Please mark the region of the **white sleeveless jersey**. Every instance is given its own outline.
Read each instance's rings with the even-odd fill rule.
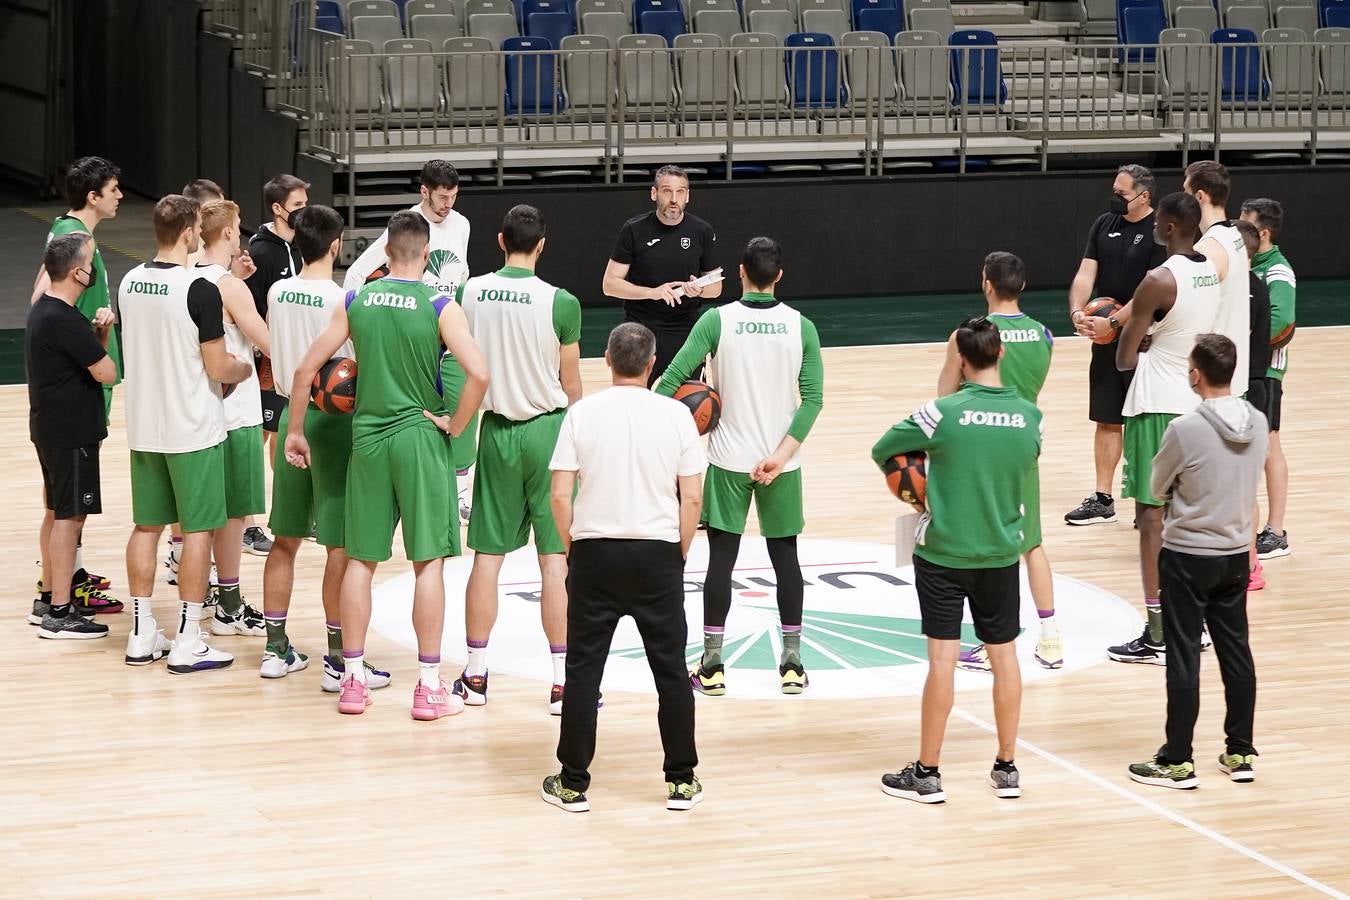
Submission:
[[[1221,299],[1213,330],[1228,337],[1237,346],[1237,364],[1231,385],[1233,396],[1242,396],[1248,388],[1250,345],[1250,262],[1241,233],[1228,222],[1220,222],[1210,227],[1204,234],[1204,238],[1213,238],[1227,255],[1228,269],[1220,284]]]
[[[171,454],[185,453],[212,447],[225,440],[225,419],[220,386],[209,379],[203,362],[199,327],[189,307],[189,293],[197,274],[182,266],[151,262],[132,269],[119,285],[119,309],[124,347],[124,385],[128,444],[131,450]]]
[[[1221,301],[1219,277],[1214,266],[1206,258],[1199,261],[1178,253],[1161,265],[1171,272],[1176,282],[1176,302],[1164,317],[1149,328],[1152,344],[1147,352],[1139,354],[1137,367],[1130,385],[1122,414],[1128,416],[1150,413],[1186,414],[1197,408],[1200,399],[1190,386],[1189,357],[1198,335],[1212,331]]]
[[[280,396],[289,398],[296,369],[314,341],[331,321],[334,309],[343,304],[347,293],[345,289],[328,279],[309,279],[293,276],[274,283],[268,291],[268,321],[272,367],[276,390]],[[338,351],[337,356],[355,358],[355,352],[349,339]]]
[[[716,309],[720,319],[720,331],[715,358],[716,386],[722,398],[722,413],[718,427],[711,432],[708,457],[713,464],[728,471],[746,473],[776,449],[789,428],[800,404],[798,385],[804,356],[801,313],[781,302],[773,305],[735,302]],[[785,472],[800,469],[799,452],[784,467]]]
[[[462,289],[461,301],[472,335],[485,357],[491,378],[482,408],[514,421],[523,421],[568,406],[568,399],[560,382],[561,343],[555,325],[555,308],[560,289],[535,276],[515,277],[495,273],[468,279]]]
[[[255,368],[245,381],[238,383],[228,397],[224,398],[226,430],[230,431],[240,428],[262,425],[260,385]],[[254,356],[254,345],[234,322],[230,321],[227,312],[223,324],[225,333],[226,351],[253,364]],[[197,265],[193,270],[198,277],[218,286],[220,279],[229,273],[228,269],[217,264]]]

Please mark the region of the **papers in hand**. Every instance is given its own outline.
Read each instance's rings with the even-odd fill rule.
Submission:
[[[692,280],[692,282],[696,287],[704,288],[724,280],[723,273],[723,269],[720,267]],[[685,296],[685,290],[683,285],[672,290],[677,298]]]

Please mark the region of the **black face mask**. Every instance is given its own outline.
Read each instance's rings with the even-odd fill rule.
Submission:
[[[1118,195],[1112,194],[1108,209],[1110,213],[1118,215],[1123,215],[1127,212],[1129,201]]]

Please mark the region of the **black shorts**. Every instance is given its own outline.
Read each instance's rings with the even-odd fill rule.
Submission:
[[[1089,374],[1089,419],[1097,424],[1124,425],[1122,412],[1132,373],[1120,372],[1116,367],[1116,354],[1117,342],[1106,345],[1092,344]]]
[[[287,400],[279,395],[275,390],[260,390],[262,410],[263,429],[268,432],[277,433],[281,413],[288,404]]]
[[[1282,402],[1282,380],[1268,377],[1250,378],[1246,398],[1252,405],[1266,416],[1270,431],[1277,433],[1280,429]]]
[[[666,369],[687,340],[693,325],[693,320],[686,325],[658,327],[648,326],[653,332],[656,339],[656,359],[650,379],[649,388],[660,380]],[[703,372],[703,366],[701,362],[690,375],[690,380],[700,380]],[[634,321],[628,318],[624,321]]]
[[[1019,584],[1019,562],[1001,568],[979,569],[953,569],[934,564],[923,559],[916,554],[913,559],[915,571],[915,584],[921,612],[923,633],[930,638],[945,640],[959,640],[961,636],[962,614],[965,601],[969,599],[975,634],[985,644],[1002,644],[1015,640],[1019,632],[1020,589]]]
[[[35,446],[42,473],[46,503],[46,508],[53,511],[56,519],[70,519],[87,515],[101,513],[101,500],[99,458],[99,444],[84,447],[51,449]]]

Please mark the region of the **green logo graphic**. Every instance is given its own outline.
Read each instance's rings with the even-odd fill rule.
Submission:
[[[452,264],[460,262],[458,256],[450,250],[437,249],[430,252],[426,270],[427,275],[439,278],[443,270],[447,268]]]

